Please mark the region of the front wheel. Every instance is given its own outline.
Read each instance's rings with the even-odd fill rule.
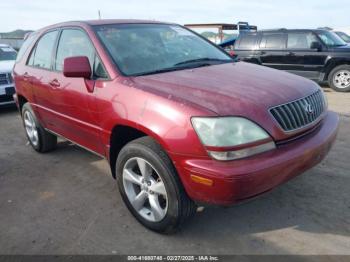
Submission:
[[[330,72],[328,81],[331,88],[336,91],[339,92],[349,92],[350,90],[350,65],[341,65],[336,67]]]
[[[185,192],[171,161],[167,155],[156,141],[149,137],[142,137],[131,142],[122,149],[118,157],[117,164],[117,181],[121,195],[129,210],[141,224],[152,230],[162,233],[171,233],[177,230],[195,211],[195,204],[190,200]]]

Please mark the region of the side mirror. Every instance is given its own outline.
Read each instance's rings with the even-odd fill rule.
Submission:
[[[67,77],[79,78],[90,79],[92,74],[92,72],[89,60],[86,56],[77,56],[75,57],[69,57],[64,59],[63,74]]]
[[[311,47],[310,48],[314,50],[321,51],[322,49],[322,44],[321,46],[320,42],[315,41],[311,43]]]

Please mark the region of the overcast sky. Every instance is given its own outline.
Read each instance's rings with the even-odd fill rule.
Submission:
[[[350,7],[349,0],[339,0],[335,1],[327,0],[256,0],[144,0],[62,0],[0,0],[0,32],[5,32],[17,29],[38,29],[47,25],[63,21],[75,20],[98,19],[98,10],[101,10],[102,18],[124,18],[147,19],[175,22],[182,24],[187,23],[200,23],[219,22],[234,23],[238,21],[248,21],[252,24],[258,25],[259,28],[313,28],[321,26],[328,26],[336,28],[350,28]]]

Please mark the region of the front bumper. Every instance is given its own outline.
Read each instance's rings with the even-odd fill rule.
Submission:
[[[0,93],[0,106],[9,105],[14,104],[15,102],[13,98],[14,93],[15,95],[15,90],[14,86],[6,86],[5,88],[1,87],[3,90],[4,91]]]
[[[325,117],[321,125],[313,132],[295,141],[279,146],[274,150],[245,159],[226,162],[221,162],[210,159],[194,159],[187,156],[171,155],[172,159],[176,159],[175,164],[187,193],[194,201],[204,203],[219,205],[230,205],[253,197],[268,191],[311,168],[323,160],[329,151],[336,138],[339,122],[339,118],[337,114],[333,112],[328,112]],[[204,178],[211,179],[214,183],[210,186],[197,183],[191,180],[191,175],[200,176]]]

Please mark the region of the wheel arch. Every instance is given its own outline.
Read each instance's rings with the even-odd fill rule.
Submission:
[[[21,94],[17,94],[18,106],[18,108],[21,114],[23,106],[23,105],[29,101],[22,95]]]
[[[324,79],[327,80],[328,80],[330,74],[332,70],[338,66],[343,65],[350,65],[350,58],[340,58],[342,59],[337,58],[333,58],[328,61],[327,62],[325,69],[325,75]]]
[[[110,135],[109,152],[109,162],[113,178],[116,179],[116,161],[121,150],[126,144],[138,138],[148,136],[153,138],[165,151],[167,147],[162,139],[156,134],[152,131],[145,127],[137,125],[130,123],[123,123],[119,124],[116,124],[113,128]]]

